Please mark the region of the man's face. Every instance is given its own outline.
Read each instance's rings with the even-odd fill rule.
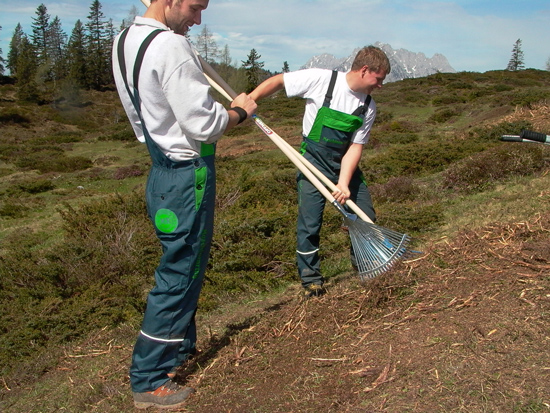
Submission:
[[[383,69],[378,72],[370,71],[366,65],[362,70],[362,77],[364,90],[363,91],[368,94],[371,94],[373,90],[377,89],[382,87],[383,82],[386,77],[386,73]]]
[[[200,25],[201,21],[201,13],[208,7],[209,0],[172,0],[172,5],[166,13],[166,18],[167,26],[177,34],[184,35],[188,32],[189,28],[196,24],[196,25]]]

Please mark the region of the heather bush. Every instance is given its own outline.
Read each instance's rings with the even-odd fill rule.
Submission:
[[[135,164],[133,165],[117,168],[117,169],[114,174],[114,179],[118,180],[122,180],[131,177],[135,177],[144,175],[145,173],[144,169],[140,166]]]
[[[507,134],[510,135],[519,135],[523,129],[530,129],[532,126],[530,122],[524,121],[520,121],[518,122],[502,122],[496,125],[485,127],[476,127],[472,129],[468,132],[469,136],[478,139],[482,139],[487,141],[498,142],[500,137]]]
[[[413,236],[418,236],[424,233],[435,230],[444,223],[444,206],[439,202],[422,203],[418,202],[405,202],[403,203],[386,203],[376,208],[378,219],[377,224]]]
[[[427,141],[421,141],[409,144],[391,146],[385,151],[361,162],[363,172],[369,183],[382,183],[393,177],[402,175],[419,176],[440,172],[448,165],[469,155],[485,149],[488,145],[482,141],[473,139],[454,139],[434,137],[434,139]]]
[[[459,95],[455,94],[451,94],[447,95],[440,95],[432,99],[432,104],[435,106],[452,105],[466,102],[465,98]]]
[[[98,141],[136,141],[136,136],[133,130],[128,123],[128,127],[122,129],[109,134],[98,137]]]
[[[453,108],[443,108],[445,109],[440,109],[438,110],[429,117],[428,121],[434,123],[444,123],[451,119],[452,118],[458,116],[460,113],[457,109]]]
[[[375,184],[368,187],[374,200],[378,203],[411,201],[416,199],[419,194],[419,187],[414,179],[409,176],[400,176],[391,178],[385,184]]]
[[[479,192],[493,187],[495,183],[514,175],[522,176],[531,174],[548,166],[550,153],[547,148],[542,145],[532,144],[505,144],[471,156],[449,167],[443,174],[442,186],[446,189],[451,189],[464,193],[470,193]]]
[[[28,207],[13,199],[9,199],[4,201],[5,202],[0,203],[0,217],[9,218],[21,218],[27,216]]]
[[[0,127],[4,124],[9,124],[7,123],[15,124],[23,126],[28,126],[31,122],[30,118],[25,114],[22,113],[19,109],[15,108],[11,108],[7,109],[3,109],[0,113]]]
[[[55,186],[51,180],[45,179],[37,179],[35,180],[30,180],[18,183],[7,190],[7,194],[14,195],[21,193],[36,194],[46,192],[55,189]]]
[[[50,151],[44,151],[29,155],[22,156],[16,159],[14,163],[17,167],[28,170],[37,170],[42,173],[53,172],[73,172],[86,169],[93,166],[92,162],[90,159],[80,156],[67,157],[64,152]]]

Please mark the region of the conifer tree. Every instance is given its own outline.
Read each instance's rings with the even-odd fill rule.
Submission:
[[[123,19],[120,27],[120,31],[121,31],[132,25],[135,19],[139,12],[136,6],[132,5],[127,17]]]
[[[0,47],[0,75],[3,75],[4,73],[5,67],[4,65],[5,61],[3,57],[2,56],[2,50]],[[0,26],[0,31],[2,30],[2,26]]]
[[[49,78],[55,80],[64,79],[67,75],[67,63],[66,56],[67,36],[65,32],[63,31],[60,19],[56,16],[48,27],[48,41],[47,48],[48,52]]]
[[[36,11],[36,17],[33,18],[31,39],[35,50],[38,64],[41,65],[45,63],[47,58],[48,52],[49,21],[50,17],[47,12],[46,6],[42,3],[38,7]]]
[[[93,0],[88,17],[88,22],[86,23],[87,35],[86,41],[87,57],[87,79],[88,87],[93,89],[98,90],[103,86],[108,83],[108,79],[111,71],[108,64],[109,60],[110,50],[107,43],[107,23],[104,15],[101,10],[102,6],[99,0]]]
[[[81,21],[77,20],[70,37],[67,48],[67,56],[68,74],[71,79],[75,81],[78,86],[85,88],[88,86],[87,79],[87,71],[86,42],[86,37],[85,28]]]
[[[260,62],[261,55],[258,54],[254,48],[250,52],[246,61],[242,61],[243,67],[245,69],[248,81],[246,93],[249,93],[253,90],[259,85],[261,78],[262,69],[264,65],[264,62]]]
[[[9,47],[7,63],[7,66],[12,76],[17,76],[17,68],[18,56],[20,51],[22,38],[25,36],[20,23],[18,23],[14,31]]]
[[[223,65],[227,66],[231,66],[232,62],[232,60],[229,49],[228,45],[226,44],[220,54],[220,64]]]
[[[207,25],[204,25],[201,31],[197,36],[195,45],[197,50],[199,54],[203,59],[209,63],[213,63],[220,55],[218,46],[216,42],[213,37],[212,32],[209,30]]]
[[[289,66],[287,61],[284,61],[282,71],[284,73],[288,73],[290,71]]]
[[[39,99],[38,89],[35,78],[37,67],[37,62],[36,53],[34,49],[34,45],[29,41],[26,35],[21,38],[21,41],[17,61],[17,81],[16,85],[18,86],[17,95],[20,100],[35,102]]]
[[[524,70],[524,54],[521,48],[522,43],[521,39],[517,39],[513,47],[512,54],[506,70],[513,71]]]

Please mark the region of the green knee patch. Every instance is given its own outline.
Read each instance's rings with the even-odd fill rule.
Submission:
[[[158,230],[164,233],[171,233],[175,231],[178,225],[178,219],[176,214],[172,211],[168,209],[159,209],[155,215],[155,225]]]

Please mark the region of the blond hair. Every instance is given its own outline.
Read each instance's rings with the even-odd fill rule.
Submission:
[[[359,71],[362,67],[367,66],[369,69],[369,71],[377,73],[383,70],[387,74],[389,74],[391,70],[391,66],[389,60],[387,56],[383,50],[377,47],[371,45],[362,48],[356,55],[352,64],[351,71]]]

